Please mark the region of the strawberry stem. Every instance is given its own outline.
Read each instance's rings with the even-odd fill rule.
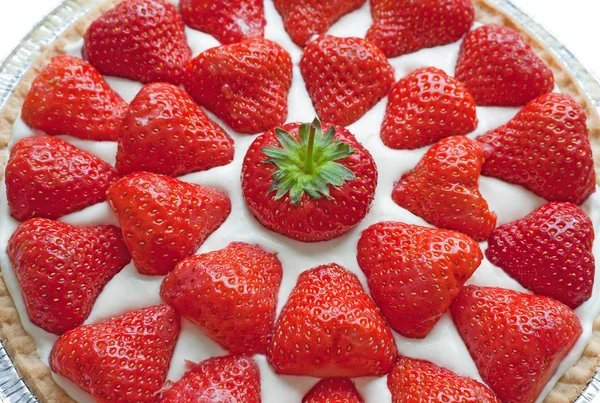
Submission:
[[[304,172],[308,174],[313,173],[313,150],[314,146],[315,128],[312,123],[309,128],[309,133],[307,150],[306,155],[306,160],[304,164]]]

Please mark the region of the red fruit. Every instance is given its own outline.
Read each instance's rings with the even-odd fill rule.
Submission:
[[[491,390],[476,380],[458,375],[451,371],[427,361],[414,359],[406,357],[400,357],[387,379],[388,387],[392,395],[392,403],[418,403],[441,402],[482,403],[500,403]]]
[[[107,191],[109,204],[119,220],[125,241],[138,271],[142,274],[153,275],[164,275],[171,271],[178,262],[192,255],[212,232],[219,228],[231,211],[231,201],[222,191],[180,181],[171,177],[144,172],[137,172],[122,178],[113,184]]]
[[[285,29],[288,33],[293,42],[302,47],[315,35],[319,35],[324,33],[337,21],[343,16],[361,7],[367,0],[330,0],[326,1],[318,0],[273,0],[275,7],[281,15]]]
[[[141,309],[123,314],[101,322],[76,328],[62,335],[56,342],[50,354],[50,366],[53,371],[68,378],[90,394],[99,402],[122,401],[141,403],[155,402],[165,380],[169,367],[171,358],[180,330],[179,318],[173,309],[165,304]]]
[[[276,373],[284,375],[298,375],[318,377],[347,377],[380,376],[389,372],[393,365],[397,354],[394,338],[371,298],[365,293],[356,275],[336,264],[332,263],[303,272],[279,316],[267,350],[267,360]]]
[[[318,114],[321,119],[335,125],[347,126],[357,121],[389,92],[394,80],[394,70],[383,53],[374,45],[361,38],[338,38],[333,36],[325,35],[307,45],[300,61],[300,70],[305,81],[307,90]]]
[[[187,66],[184,82],[186,91],[200,104],[212,112],[237,132],[251,134],[266,131],[285,122],[287,115],[287,99],[292,80],[292,63],[290,55],[280,46],[274,42],[260,38],[253,38],[237,43],[208,49],[192,60]]]
[[[394,57],[417,51],[426,48],[449,44],[458,40],[468,32],[474,20],[474,8],[471,0],[420,0],[416,2],[412,0],[371,0],[371,11],[374,23],[367,33],[366,39],[374,43],[389,57]]]
[[[362,234],[357,246],[358,254],[358,263],[367,278],[371,295],[391,328],[406,337],[424,338],[448,309],[463,285],[480,265],[483,256],[478,244],[466,235],[456,232],[395,222],[381,222],[368,227]]]
[[[259,222],[268,229],[297,240],[305,242],[325,241],[343,235],[359,223],[369,211],[377,183],[377,168],[369,152],[346,129],[325,124],[322,131],[320,123],[317,119],[311,124],[289,123],[277,129],[269,131],[257,137],[248,150],[242,166],[242,190],[249,209]]]
[[[583,110],[575,100],[568,95],[551,93],[539,97],[529,103],[507,124],[478,137],[477,141],[483,144],[485,160],[482,170],[483,175],[492,176],[519,185],[550,201],[560,201],[581,204],[595,191],[595,173],[585,114]]]
[[[65,55],[60,55],[53,58],[34,80],[24,102],[22,109],[22,118],[27,125],[34,129],[43,131],[50,135],[69,135],[84,139],[104,141],[116,141],[118,137],[118,131],[128,105],[106,82],[100,73],[90,64],[78,58]]]
[[[146,83],[157,81],[164,81],[180,85],[184,67],[191,57],[191,51],[186,40],[184,23],[175,6],[164,0],[128,0],[118,4],[101,16],[91,24],[84,36],[83,56],[103,74],[117,76]]]
[[[34,217],[39,217],[55,219],[59,217],[82,209],[105,200],[107,188],[118,178],[115,169],[106,162],[60,139],[48,136],[35,136],[21,139],[12,148],[6,168],[6,178],[7,198],[12,216],[21,222]]]
[[[182,261],[175,268],[163,281],[161,288],[161,297],[181,314],[200,327],[206,334],[223,347],[233,353],[265,354],[268,339],[273,330],[277,305],[277,297],[282,278],[282,266],[276,254],[267,252],[258,246],[234,241],[224,249],[193,256]]]
[[[60,334],[81,325],[88,316],[98,296],[104,287],[130,260],[119,229],[112,226],[99,226],[84,228],[41,218],[34,218],[20,225],[10,238],[7,252],[19,282],[29,318],[34,324],[51,333]]]
[[[233,160],[234,152],[234,142],[226,132],[207,117],[200,107],[182,89],[166,83],[153,83],[143,87],[132,102],[121,126],[116,162],[117,170],[123,175],[138,171],[146,171],[168,175],[179,176],[192,172],[205,170],[227,164]]]
[[[158,403],[210,403],[214,402],[225,403],[261,403],[260,389],[261,389],[259,368],[252,358],[242,355],[229,355],[227,356],[210,358],[198,364],[191,364],[191,369],[170,389],[164,393]]]
[[[228,44],[238,42],[250,37],[263,37],[266,23],[264,15],[264,6],[262,0],[180,0],[179,8],[184,21],[190,27],[212,35],[223,44]]]
[[[485,241],[496,225],[496,214],[489,210],[488,205],[479,192],[478,181],[483,161],[483,149],[477,142],[463,136],[446,137],[430,148],[414,169],[401,177],[400,181],[395,184],[392,197],[397,204],[435,226],[464,233],[478,241]]]
[[[446,137],[467,134],[474,130],[477,126],[476,106],[473,98],[459,81],[445,74],[442,70],[432,67],[418,69],[398,81],[393,87],[390,93],[385,116],[381,128],[381,138],[384,144],[391,148],[398,149],[416,149],[436,142]]]
[[[500,226],[490,236],[486,255],[490,262],[501,268],[525,287],[537,294],[553,298],[569,306],[574,309],[591,297],[594,282],[595,264],[592,248],[594,237],[594,230],[590,218],[576,205],[569,203],[554,202],[546,204],[520,220]]]
[[[472,286],[464,286],[451,308],[452,318],[476,365],[483,380],[496,394],[501,402],[522,403],[533,402],[582,333],[581,325],[575,313],[569,308],[561,303],[550,298],[530,295],[500,288]]]
[[[493,24],[478,28],[468,33],[461,46],[456,67],[456,76],[469,90],[475,99],[478,105],[497,106],[519,106],[524,105],[538,96],[552,91],[554,87],[554,79],[552,71],[532,50],[530,46],[526,43],[520,33],[512,29]]]
[[[357,390],[353,382],[347,378],[329,378],[320,381],[306,394],[301,403],[364,403],[364,401]]]

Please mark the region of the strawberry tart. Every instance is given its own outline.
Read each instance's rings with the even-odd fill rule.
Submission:
[[[484,0],[239,0],[108,0],[93,9],[40,54],[1,113],[0,145],[6,148],[0,204],[0,335],[22,377],[41,402],[297,402],[402,403],[445,402],[524,403],[573,401],[593,375],[600,358],[600,294],[597,289],[595,232],[600,228],[600,201],[592,152],[600,136],[597,113],[567,70],[527,31]]]

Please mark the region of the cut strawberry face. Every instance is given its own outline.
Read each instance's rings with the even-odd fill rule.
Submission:
[[[422,338],[428,334],[449,307],[463,285],[479,266],[483,256],[478,244],[466,235],[456,232],[395,222],[382,222],[371,226],[363,232],[357,246],[358,252],[357,258],[359,265],[367,277],[371,294],[391,328],[406,337]]]
[[[530,102],[508,123],[477,138],[484,148],[485,162],[482,169],[484,175],[495,177],[521,186],[550,201],[560,201],[581,204],[595,191],[595,176],[594,165],[586,121],[586,116],[580,105],[569,95],[552,93],[543,95]]]
[[[438,227],[461,232],[478,241],[486,240],[496,224],[496,214],[489,210],[488,205],[479,192],[478,181],[483,161],[483,149],[477,142],[463,136],[454,136],[443,139],[429,149],[413,171],[406,174],[395,184],[392,197],[397,204]]]
[[[320,381],[306,394],[301,403],[364,403],[364,402],[351,379],[345,378],[328,378]]]

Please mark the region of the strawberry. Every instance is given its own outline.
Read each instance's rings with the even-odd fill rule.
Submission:
[[[582,333],[581,325],[577,316],[571,309],[561,303],[550,298],[525,294],[506,289],[468,285],[464,287],[451,308],[452,318],[476,365],[483,380],[496,394],[500,401],[519,403],[533,402]]]
[[[395,184],[392,194],[394,202],[430,223],[438,227],[461,232],[478,241],[485,241],[496,225],[496,214],[490,211],[478,188],[478,181],[483,161],[483,149],[477,142],[463,136],[446,137],[430,148],[413,170],[401,177],[400,181]]]
[[[233,160],[234,152],[234,143],[230,136],[221,128],[207,117],[200,107],[182,89],[166,83],[153,83],[143,87],[132,102],[126,114],[121,128],[115,168],[123,175],[138,171],[146,171],[175,176],[180,176],[191,172],[200,171],[227,164]]]
[[[377,168],[369,152],[346,129],[326,124],[323,128],[316,118],[312,124],[289,123],[277,129],[269,131],[257,137],[248,150],[242,165],[242,190],[249,209],[262,225],[271,230],[296,240],[307,242],[325,241],[343,235],[359,223],[369,211],[377,183]]]
[[[96,299],[104,287],[130,260],[119,229],[112,226],[99,226],[83,228],[42,218],[34,218],[20,225],[10,238],[7,252],[18,279],[25,304],[30,319],[34,324],[51,333],[60,334],[81,325],[88,316]]]
[[[432,67],[418,69],[398,81],[393,87],[390,93],[385,116],[381,128],[381,138],[384,144],[391,148],[398,149],[416,149],[436,142],[445,137],[468,134],[477,127],[476,107],[474,99],[460,82],[439,69]]]
[[[594,237],[594,230],[590,218],[578,207],[572,203],[552,202],[539,208],[524,218],[498,227],[490,236],[486,253],[489,260],[536,294],[553,298],[569,306],[574,309],[591,297],[594,282],[595,264],[592,248]]]
[[[585,114],[580,105],[568,95],[552,93],[543,95],[530,102],[508,123],[475,139],[483,144],[485,160],[482,170],[483,175],[492,176],[519,185],[550,201],[560,201],[581,204],[595,191],[595,173]]]
[[[191,51],[186,40],[183,20],[174,5],[165,0],[125,0],[105,13],[91,24],[84,36],[83,56],[103,74],[121,77],[145,83],[157,81],[165,81],[175,84],[180,84],[184,67],[191,57]]]
[[[76,57],[61,55],[52,58],[50,62],[38,75],[34,80],[24,102],[21,115],[24,122],[32,128],[43,131],[50,135],[69,135],[84,139],[104,141],[116,141],[118,137],[118,131],[128,105],[106,82],[100,73],[90,64]]]
[[[300,67],[301,73],[306,83],[306,87],[317,113],[321,119],[335,125],[347,126],[358,120],[388,93],[394,80],[394,70],[383,53],[374,45],[361,38],[341,38],[325,35],[307,45],[300,61]]]
[[[463,285],[480,265],[483,256],[478,244],[467,236],[457,232],[396,222],[381,222],[368,227],[362,234],[357,247],[358,253],[357,257],[358,263],[367,278],[371,295],[380,309],[391,328],[406,337],[424,338],[448,309]]]
[[[239,242],[234,242],[223,249],[190,257],[180,262],[176,267],[164,280],[161,286],[161,297],[182,315],[190,320],[206,332],[208,336],[232,353],[265,354],[268,336],[272,333],[275,320],[278,293],[282,278],[282,266],[276,254],[267,252],[258,246]]]
[[[187,363],[192,367],[173,387],[164,393],[158,403],[165,403],[218,402],[227,403],[261,403],[261,389],[259,368],[252,358],[244,355],[229,355],[220,357],[214,357],[197,364]]]
[[[364,403],[364,401],[357,390],[353,382],[347,378],[328,378],[320,381],[306,394],[301,403]]]
[[[554,87],[554,79],[552,71],[532,50],[530,46],[526,43],[520,33],[512,29],[493,24],[480,27],[468,33],[461,46],[456,67],[456,76],[469,90],[474,97],[478,105],[497,106],[519,106],[524,105],[538,96],[552,91]]]
[[[441,402],[482,403],[501,403],[488,387],[473,379],[461,376],[445,368],[436,365],[430,362],[406,357],[400,357],[387,379],[388,387],[392,395],[392,403],[418,403]]]
[[[374,43],[389,57],[395,57],[420,50],[426,48],[449,44],[458,40],[468,32],[474,20],[474,8],[471,0],[420,0],[416,2],[412,0],[371,0],[371,11],[374,23],[367,33],[366,39]]]
[[[267,360],[276,373],[284,375],[300,375],[318,377],[347,377],[380,376],[390,371],[396,358],[396,346],[391,332],[371,298],[365,293],[356,275],[333,262],[301,273],[295,286],[280,314],[267,349]]]
[[[164,275],[171,271],[179,261],[192,255],[210,234],[220,227],[231,211],[231,201],[222,191],[180,181],[171,177],[144,172],[137,172],[122,178],[113,184],[107,191],[109,204],[119,220],[125,242],[132,256],[134,264],[141,274],[154,275]]]
[[[318,0],[273,0],[275,7],[282,17],[284,26],[293,42],[302,48],[315,35],[319,35],[324,33],[337,21],[343,16],[361,7],[367,0],[330,0],[326,1]]]
[[[287,115],[287,98],[292,80],[292,63],[290,55],[280,46],[274,42],[260,38],[253,38],[237,43],[208,49],[192,60],[187,66],[184,82],[186,91],[200,104],[212,112],[237,132],[251,134],[265,131],[285,122]]]
[[[238,42],[250,37],[263,37],[266,23],[264,15],[264,6],[262,0],[180,0],[179,8],[184,21],[190,27],[212,35],[223,44],[228,44]]]
[[[107,188],[119,177],[114,168],[104,161],[58,138],[47,136],[35,136],[21,139],[14,144],[6,167],[5,175],[8,202],[12,216],[21,222],[34,217],[50,218],[54,219],[105,200]]]

